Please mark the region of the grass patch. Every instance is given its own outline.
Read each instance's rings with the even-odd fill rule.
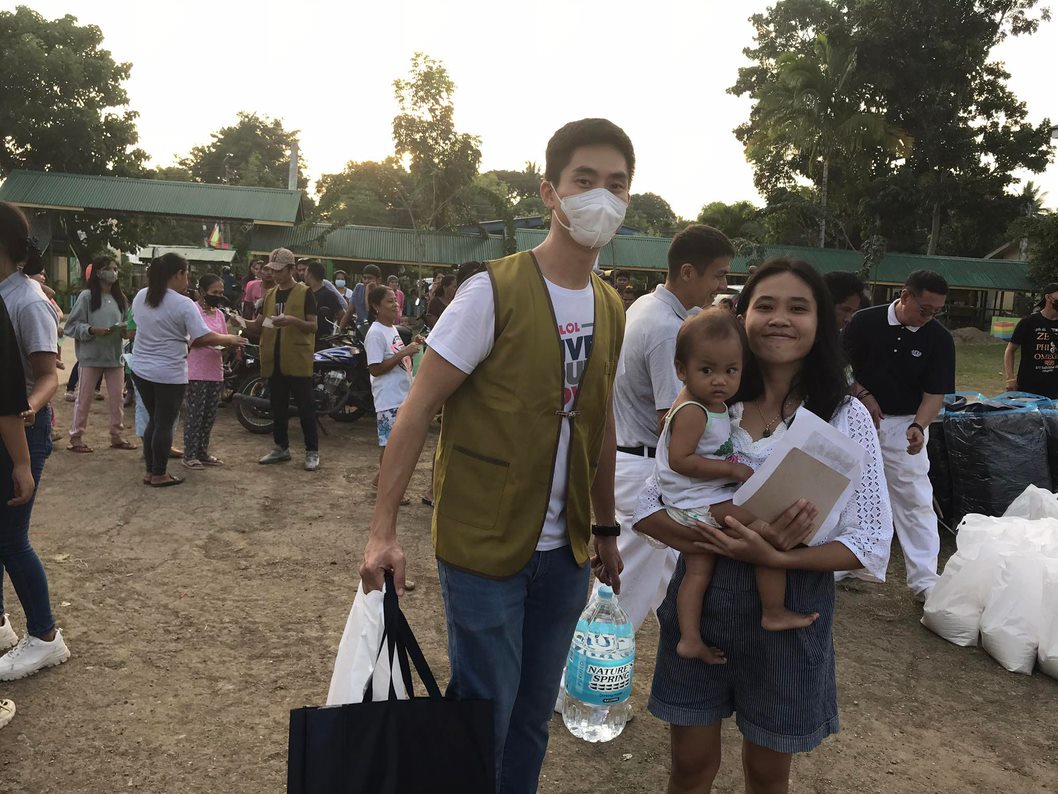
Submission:
[[[956,344],[956,388],[960,391],[976,391],[988,396],[995,396],[1005,391],[1005,381],[1003,375],[1003,355],[1006,345],[1005,341],[998,341],[982,344]]]

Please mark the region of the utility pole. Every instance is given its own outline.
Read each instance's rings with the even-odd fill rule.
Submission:
[[[288,176],[288,189],[293,190],[297,189],[298,165],[299,148],[296,140],[291,145],[291,149]]]

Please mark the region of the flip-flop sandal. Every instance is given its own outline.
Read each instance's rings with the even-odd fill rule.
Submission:
[[[134,450],[138,449],[138,445],[133,444],[127,440],[123,440],[116,443],[110,443],[110,448],[114,449],[127,450]]]
[[[143,484],[146,485],[150,485],[151,483],[151,476],[152,475],[148,474],[144,476],[143,480]]]
[[[193,470],[203,470],[205,467],[202,462],[196,459],[192,459],[184,458],[182,461],[182,465],[186,468]]]
[[[169,454],[169,459],[179,459],[183,457],[183,450],[179,450],[175,448],[171,448]]]
[[[168,474],[167,479],[160,482],[156,482],[152,481],[149,483],[150,487],[158,488],[178,485],[184,482],[183,478]]]
[[[204,466],[209,467],[219,467],[224,465],[223,461],[213,456],[208,456],[205,458],[199,460]]]
[[[67,450],[75,453],[84,454],[93,453],[94,449],[84,444],[72,444],[67,446]]]

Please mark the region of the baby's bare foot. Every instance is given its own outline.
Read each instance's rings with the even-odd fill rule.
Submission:
[[[726,655],[719,649],[705,645],[699,637],[691,639],[681,639],[677,645],[677,653],[680,657],[688,659],[698,659],[708,664],[726,664]]]
[[[763,612],[761,624],[766,631],[782,631],[806,628],[815,622],[819,618],[819,613],[801,614],[785,609]]]

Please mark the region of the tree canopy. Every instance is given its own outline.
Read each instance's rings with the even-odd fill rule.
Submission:
[[[1008,195],[1018,169],[1041,171],[1051,159],[1050,122],[1029,123],[1025,106],[1006,86],[1009,75],[1001,63],[990,60],[993,47],[1007,36],[1031,34],[1049,14],[1035,9],[1036,0],[961,0],[945,3],[923,3],[919,0],[781,0],[766,13],[752,16],[756,43],[744,51],[753,64],[741,69],[731,92],[756,101],[748,121],[736,130],[754,167],[757,183],[771,205],[775,191],[792,188],[805,179],[815,187],[819,219],[834,221],[828,236],[837,244],[858,248],[871,236],[885,236],[891,249],[978,256],[1000,242],[1018,211],[1016,197]],[[800,123],[822,104],[804,100],[798,108],[791,69],[830,62],[844,67],[825,71],[840,80],[830,80],[831,122],[844,118],[866,134],[845,136],[840,124],[805,135],[805,124],[789,122],[793,107]],[[829,168],[823,169],[826,135],[833,135]],[[830,44],[830,57],[821,57],[821,41]]]
[[[298,131],[287,131],[281,120],[248,112],[239,112],[236,123],[212,133],[210,143],[194,147],[188,155],[179,161],[179,166],[189,174],[192,181],[207,183],[282,188],[287,187],[291,148],[298,140]],[[308,181],[304,174],[305,164],[299,152],[298,175],[298,188],[306,189]]]

